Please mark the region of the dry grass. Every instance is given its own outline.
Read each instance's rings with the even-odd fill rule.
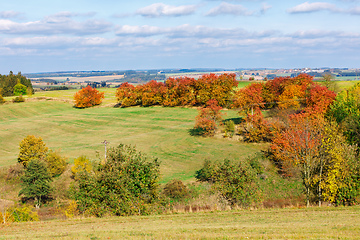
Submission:
[[[114,239],[357,239],[360,235],[360,223],[359,218],[360,206],[343,208],[330,208],[288,209],[244,210],[234,211],[190,213],[167,215],[121,217],[112,217],[100,219],[92,218],[61,220],[56,220],[40,222],[14,223],[7,225],[0,225],[0,239]]]

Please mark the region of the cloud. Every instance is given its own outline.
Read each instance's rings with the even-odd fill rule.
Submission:
[[[291,13],[308,13],[317,11],[326,10],[334,12],[340,11],[339,10],[336,6],[336,5],[325,2],[316,2],[312,3],[306,2],[289,9],[288,8],[288,12]]]
[[[268,3],[263,3],[261,10],[260,9],[261,14],[265,14],[268,10],[272,8],[272,6],[267,4]]]
[[[144,17],[156,17],[169,16],[173,16],[177,17],[179,16],[190,15],[194,13],[196,11],[197,7],[196,5],[189,5],[175,6],[167,5],[163,3],[155,3],[153,4],[148,6],[137,10],[135,13]]]
[[[22,15],[22,13],[13,11],[1,11],[0,14],[0,18],[5,19],[17,18],[18,17],[21,15]]]
[[[229,15],[244,16],[249,16],[254,14],[254,13],[248,10],[248,9],[241,5],[236,5],[224,2],[223,1],[220,5],[210,10],[206,15],[207,16]]]
[[[222,39],[227,38],[241,38],[253,36],[254,37],[261,37],[268,36],[272,35],[276,33],[275,31],[267,31],[257,32],[251,33],[243,29],[239,28],[226,29],[224,28],[214,28],[198,25],[194,26],[187,24],[182,25],[168,28],[163,28],[152,26],[145,25],[143,26],[132,26],[128,25],[118,26],[115,32],[118,36],[123,36],[146,37],[150,37],[162,35],[169,38],[218,38]]]
[[[111,30],[112,24],[108,22],[101,20],[91,19],[81,22],[72,20],[72,17],[77,16],[89,16],[93,15],[92,13],[86,14],[76,14],[68,12],[62,12],[57,14],[45,17],[45,18],[39,21],[26,22],[20,23],[5,19],[0,19],[0,33],[5,34],[39,34],[43,35],[60,34],[85,35],[95,34],[99,34],[107,32]]]

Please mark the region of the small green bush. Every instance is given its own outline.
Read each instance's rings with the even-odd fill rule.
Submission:
[[[234,121],[230,120],[228,121],[226,121],[225,124],[225,136],[228,137],[232,138],[234,136],[235,132],[235,125]]]
[[[178,200],[182,199],[183,198],[188,195],[189,192],[187,187],[183,183],[181,180],[174,179],[165,185],[164,190],[164,194],[168,197]]]
[[[25,102],[25,97],[24,99],[22,95],[19,96],[15,97],[12,101],[15,103]]]
[[[204,181],[212,183],[212,189],[220,193],[222,197],[226,199],[232,206],[236,206],[247,207],[255,204],[260,201],[260,193],[258,189],[258,185],[257,176],[255,170],[246,162],[225,160],[222,162],[216,162],[212,163],[208,161],[204,162],[204,167],[196,172],[196,178],[200,181]]]

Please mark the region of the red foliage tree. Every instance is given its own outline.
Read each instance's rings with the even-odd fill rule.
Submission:
[[[138,105],[140,100],[139,99],[139,89],[132,85],[127,82],[124,83],[119,86],[118,90],[117,88],[116,95],[118,102],[120,102],[122,107],[126,107]]]
[[[319,85],[320,84],[313,84],[310,88],[306,97],[306,104],[307,110],[305,111],[311,111],[320,113],[324,114],[335,99],[336,97],[336,93],[332,91],[330,91],[327,87]]]
[[[247,113],[252,112],[253,115],[254,110],[260,109],[261,106],[263,106],[263,99],[262,94],[263,84],[259,83],[254,83],[238,90],[235,94],[234,100],[233,107],[238,108],[242,111],[246,112]]]
[[[222,107],[218,105],[218,104],[217,100],[213,99],[211,99],[206,103],[206,107],[202,108],[199,110],[199,114],[196,118],[195,126],[194,129],[196,129],[200,130],[200,134],[203,135],[214,135],[217,127],[217,125],[221,124],[223,114],[221,112]]]
[[[80,108],[85,108],[101,104],[102,100],[103,98],[104,100],[104,92],[100,92],[96,89],[88,85],[88,86],[80,90],[76,93],[74,94],[75,106],[75,107]]]
[[[141,94],[140,97],[142,106],[149,106],[162,104],[165,92],[166,92],[166,88],[164,84],[165,83],[154,81],[156,80],[151,80],[151,81],[143,85],[139,86]]]

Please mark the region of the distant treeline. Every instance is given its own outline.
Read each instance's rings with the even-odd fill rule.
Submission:
[[[11,70],[9,74],[10,75],[1,75],[0,73],[0,95],[5,96],[13,96],[14,94],[14,89],[15,85],[19,83],[27,87],[27,92],[33,94],[34,92],[33,87],[31,81],[21,74],[21,72],[20,72],[16,75],[15,76]]]

